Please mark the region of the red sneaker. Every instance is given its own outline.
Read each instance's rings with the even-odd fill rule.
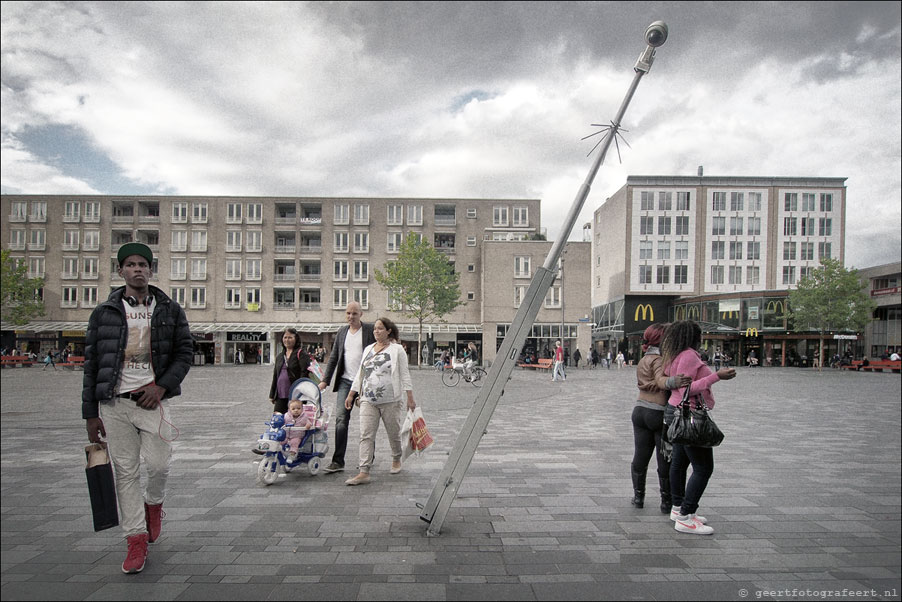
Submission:
[[[127,574],[133,574],[138,573],[143,570],[147,556],[148,544],[148,537],[146,533],[142,533],[127,537],[128,552],[125,560],[122,565],[122,571]]]
[[[152,505],[145,504],[145,517],[148,534],[148,542],[151,543],[155,542],[159,537],[161,530],[161,521],[165,514],[162,510],[162,504]]]

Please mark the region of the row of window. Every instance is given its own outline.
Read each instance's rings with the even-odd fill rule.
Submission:
[[[826,212],[832,212],[833,208],[833,193],[784,193],[784,212],[794,211],[811,212],[815,211]],[[801,199],[801,206],[799,202]]]
[[[817,218],[817,230],[815,230],[815,218],[805,217],[801,218],[791,217],[786,217],[783,221],[783,234],[789,236],[800,234],[802,236],[832,236],[832,218]]]
[[[658,198],[657,207],[658,211],[669,211],[673,209],[674,195],[676,198],[676,211],[690,211],[691,192],[674,192],[657,191]],[[655,210],[655,192],[651,191],[640,191],[640,210],[647,211]]]
[[[671,268],[673,268],[673,284],[688,284],[688,266],[684,265],[676,266],[661,265],[659,266],[643,265],[639,267],[639,284],[671,284]],[[656,275],[655,281],[652,280],[653,274],[653,270]]]
[[[713,265],[710,268],[710,281],[712,285],[723,284],[738,284],[756,285],[760,284],[760,266],[735,266]],[[639,284],[671,284],[671,267],[673,270],[673,284],[688,284],[688,266],[650,265],[642,265],[638,267]],[[787,285],[797,284],[796,269],[798,267],[798,280],[805,279],[817,266],[795,266],[788,265],[782,267],[782,284]],[[743,271],[746,275],[743,283]]]
[[[757,212],[762,210],[762,203],[763,195],[759,192],[736,192],[718,191],[712,193],[712,211],[740,211]],[[675,197],[677,211],[690,211],[691,192],[640,191],[640,209],[644,211],[669,211],[673,210]],[[784,196],[784,210],[810,212],[816,211],[825,212],[833,212],[833,193],[808,193],[786,192]],[[657,193],[657,204],[654,200]]]
[[[758,212],[762,210],[762,193],[758,192],[712,192],[712,211],[727,211],[727,202],[729,194],[729,211],[741,211]]]

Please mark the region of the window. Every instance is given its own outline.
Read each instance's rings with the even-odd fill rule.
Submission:
[[[803,212],[814,211],[816,210],[816,195],[813,193],[802,193],[802,202],[801,209]]]
[[[32,201],[31,208],[30,221],[35,222],[45,222],[47,215],[47,205],[46,201]]]
[[[192,203],[192,223],[207,223],[208,215],[208,207],[207,203]]]
[[[669,242],[658,242],[658,259],[666,260],[670,259],[671,249]]]
[[[354,281],[368,281],[368,261],[364,260],[354,260]]]
[[[99,262],[97,257],[84,257],[82,264],[82,273],[81,277],[84,279],[94,279],[98,278],[98,270]]]
[[[188,204],[186,203],[176,202],[172,204],[172,212],[171,223],[186,223],[188,220]]]
[[[526,286],[514,286],[514,307],[520,307],[524,298],[527,288]]]
[[[660,216],[658,219],[658,235],[671,235],[671,218],[669,217]]]
[[[79,238],[80,232],[77,230],[64,230],[64,239],[62,245],[62,249],[66,251],[77,251],[79,247]]]
[[[348,302],[348,289],[333,289],[333,309],[341,309],[346,307]]]
[[[348,252],[349,248],[349,233],[345,231],[334,232],[334,251],[337,252],[344,253]]]
[[[249,252],[258,252],[262,251],[262,231],[248,231],[246,238],[247,242],[246,249]]]
[[[83,250],[100,250],[100,230],[85,230],[84,242],[82,246]]]
[[[334,207],[334,224],[339,225],[345,225],[349,223],[349,216],[350,206],[346,204],[336,204]]]
[[[81,307],[93,307],[97,305],[98,293],[96,286],[86,286],[82,288],[82,298]]]
[[[784,210],[788,212],[789,211],[798,211],[798,193],[785,193],[784,200]]]
[[[724,266],[720,265],[711,266],[711,284],[724,284]]]
[[[78,279],[78,265],[79,261],[77,257],[64,257],[63,260],[62,279]]]
[[[187,250],[187,231],[183,230],[173,230],[171,233],[171,238],[170,251],[183,252]]]
[[[760,236],[761,232],[761,218],[757,217],[749,217],[747,223],[748,226],[747,231],[747,235],[752,236]]]
[[[196,252],[205,252],[207,249],[207,231],[191,231],[191,251]]]
[[[262,259],[247,259],[245,266],[245,280],[261,280],[262,276]]]
[[[654,193],[649,191],[640,192],[640,209],[649,211],[654,210]]]
[[[19,229],[12,229],[10,232],[10,236],[9,249],[14,250],[24,250],[26,247],[26,231]]]
[[[476,219],[477,215],[477,211],[476,208],[467,208],[467,212],[466,215],[468,219]]]
[[[369,225],[369,204],[354,204],[354,225]]]
[[[43,229],[37,229],[29,231],[28,250],[44,250],[46,245],[46,231]]]
[[[206,287],[191,287],[191,301],[190,306],[193,308],[204,308],[206,304]]]
[[[355,232],[354,235],[354,249],[353,249],[355,253],[369,253],[369,234],[366,232]]]
[[[80,203],[76,201],[66,201],[65,204],[63,220],[65,222],[78,222],[80,215]]]
[[[475,236],[468,236],[467,238],[466,245],[471,247],[475,247],[477,244],[477,237]]]
[[[254,287],[245,287],[245,302],[248,304],[253,304],[259,306],[261,299],[261,292],[260,288]]]
[[[783,260],[796,260],[796,242],[784,242],[783,247]]]
[[[670,276],[670,266],[657,266],[657,284],[669,284]]]
[[[529,222],[528,213],[528,207],[513,207],[513,227],[524,227],[528,226]]]
[[[333,263],[333,280],[338,281],[344,281],[348,280],[348,260],[335,260]]]
[[[827,212],[831,212],[833,203],[833,193],[820,193],[820,211]]]
[[[645,265],[639,267],[639,284],[651,284],[651,278],[652,270],[651,266]]]
[[[238,230],[232,230],[227,232],[226,249],[227,252],[240,252],[242,247],[242,232]]]
[[[795,283],[795,266],[784,266],[782,272],[782,283],[790,285]]]
[[[762,203],[762,193],[758,192],[749,192],[748,195],[748,211],[752,212],[756,212],[761,211]]]
[[[832,236],[832,218],[819,218],[819,227],[818,236]]]
[[[712,211],[726,211],[726,204],[727,192],[714,192],[713,195],[712,207]]]
[[[815,233],[814,225],[815,223],[815,218],[806,218],[802,217],[804,218],[800,218],[800,231],[802,236],[813,236]]]
[[[652,259],[653,253],[653,245],[652,241],[640,241],[639,246],[639,259]]]
[[[171,258],[171,264],[169,276],[171,280],[184,280],[187,276],[187,258]]]
[[[676,209],[679,211],[690,211],[690,192],[677,192],[677,200]]]
[[[508,207],[504,206],[493,206],[493,226],[508,226]]]
[[[674,284],[687,284],[688,280],[688,266],[684,265],[680,265],[678,266],[674,266]]]
[[[729,258],[732,260],[742,260],[743,243],[736,241],[731,241],[729,244]]]
[[[688,241],[676,241],[675,244],[675,253],[674,258],[677,260],[688,260],[688,251],[689,245]]]
[[[226,280],[239,280],[241,277],[241,265],[242,261],[239,259],[226,259]]]
[[[818,259],[828,258],[832,258],[832,244],[829,242],[819,242],[818,245]]]
[[[742,266],[729,266],[728,275],[728,284],[741,284],[741,280]]]
[[[207,266],[207,262],[205,258],[191,258],[191,273],[190,278],[193,280],[205,280],[207,275],[206,272]]]
[[[799,280],[801,281],[807,278],[812,272],[813,268],[810,266],[801,266],[799,269]]]
[[[747,252],[746,259],[751,260],[760,260],[760,242],[755,241],[751,241],[747,243]]]
[[[531,266],[530,262],[531,258],[528,256],[517,256],[514,258],[515,268],[515,277],[519,278],[524,277],[531,277]]]
[[[718,260],[725,258],[725,241],[712,241],[711,254],[711,260]]]
[[[44,257],[31,257],[28,259],[27,278],[39,278],[44,277],[45,271]]]
[[[261,224],[263,221],[263,207],[262,203],[249,203],[247,206],[247,223],[252,224]]]
[[[242,223],[243,215],[243,205],[240,203],[229,203],[227,206],[227,212],[226,223],[233,224],[238,224]]]
[[[797,235],[797,218],[784,218],[783,231],[783,235]]]
[[[712,235],[725,235],[726,231],[726,217],[712,217]]]
[[[800,260],[805,260],[812,261],[814,258],[814,242],[802,242],[800,245]]]
[[[408,205],[407,210],[407,219],[408,225],[422,225],[423,221],[423,205]]]
[[[675,219],[675,234],[678,236],[684,236],[689,235],[689,216],[677,216]]]
[[[225,308],[231,309],[241,308],[241,291],[240,287],[226,287]]]
[[[658,192],[658,211],[668,211],[672,210],[672,192]]]
[[[742,217],[730,217],[730,235],[734,236],[743,234],[743,221],[744,221]]]
[[[561,301],[561,290],[560,286],[551,286],[546,294],[544,302],[544,306],[547,308],[556,308],[560,307]]]
[[[61,307],[76,307],[78,299],[77,298],[77,287],[63,287],[62,290],[61,303]]]
[[[403,205],[388,205],[387,208],[387,225],[403,225]]]
[[[354,301],[360,305],[362,309],[368,309],[368,289],[354,289]]]
[[[746,284],[751,285],[756,285],[760,283],[760,268],[757,266],[748,266],[746,269]]]
[[[15,222],[25,222],[27,218],[27,202],[14,201],[11,206],[10,221]]]
[[[389,232],[387,236],[387,253],[398,253],[402,242],[402,233],[398,232]]]
[[[640,235],[653,235],[654,225],[654,217],[642,216],[644,217],[640,217]]]
[[[744,211],[744,193],[740,192],[731,192],[730,209],[732,211]]]

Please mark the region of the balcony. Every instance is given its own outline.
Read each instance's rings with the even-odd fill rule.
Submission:
[[[275,301],[273,304],[273,309],[277,311],[282,311],[293,310],[295,309],[295,305],[293,301]]]
[[[298,276],[301,281],[313,282],[314,281],[320,281],[322,277],[322,274],[303,273]]]
[[[322,254],[322,247],[319,245],[303,245],[298,248],[302,254]]]
[[[321,304],[317,302],[318,303],[300,303],[297,308],[301,311],[320,311],[321,307]]]
[[[278,282],[296,282],[296,273],[275,273],[273,279]]]
[[[287,215],[285,216],[279,216],[275,217],[275,224],[278,225],[292,225],[292,226],[297,224],[297,215]]]
[[[279,254],[294,254],[296,250],[296,246],[292,244],[276,244],[274,248],[274,253]]]

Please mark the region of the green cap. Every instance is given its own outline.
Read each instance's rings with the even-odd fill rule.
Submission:
[[[126,258],[133,255],[138,255],[144,257],[151,266],[153,262],[153,255],[151,249],[145,244],[137,242],[131,242],[123,245],[119,250],[117,256],[120,267]]]

